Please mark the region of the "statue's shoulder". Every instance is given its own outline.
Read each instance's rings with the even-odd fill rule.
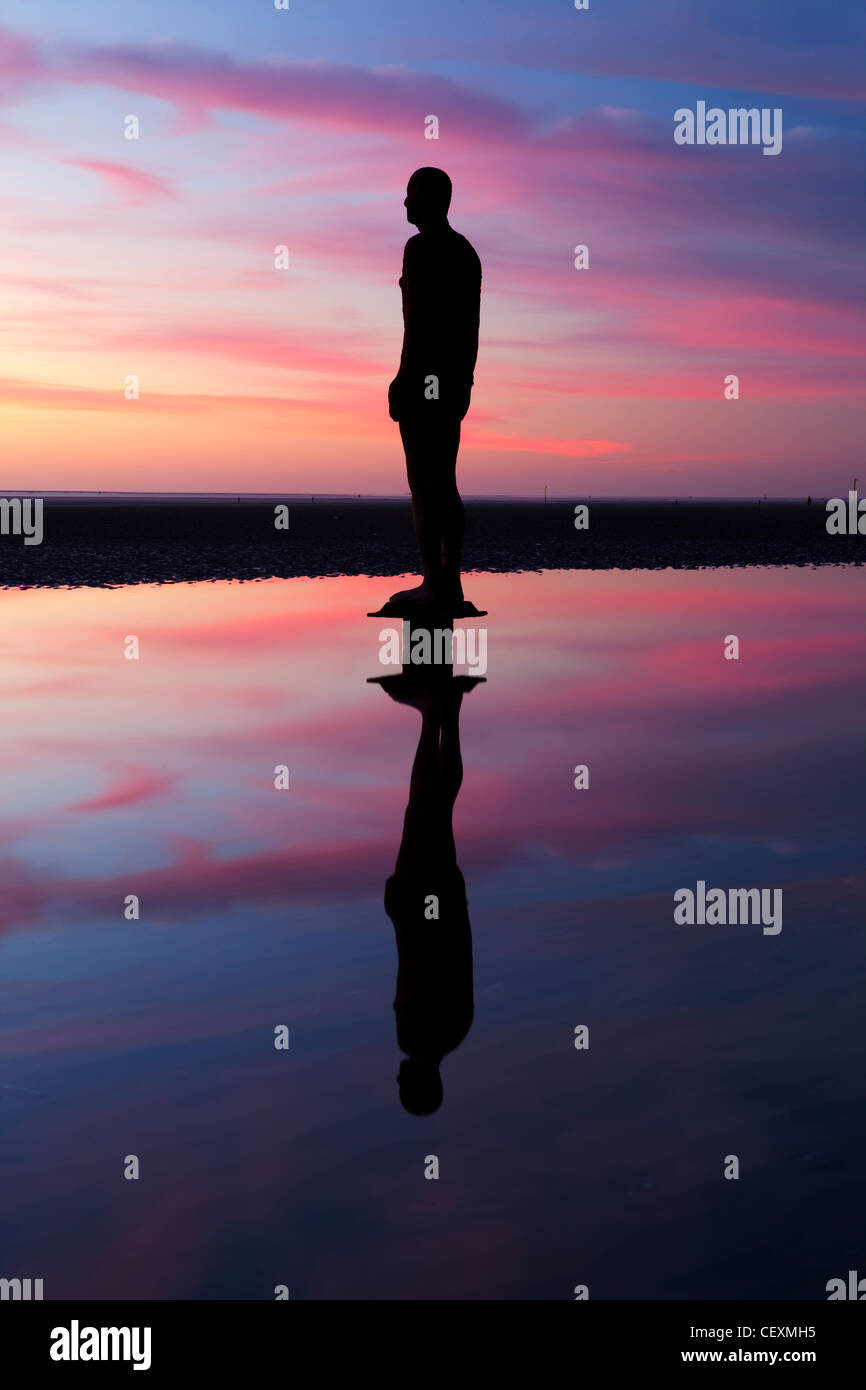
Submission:
[[[474,247],[468,239],[461,233],[454,231],[454,235],[460,256],[468,268],[476,272],[480,277],[481,271],[481,261]]]

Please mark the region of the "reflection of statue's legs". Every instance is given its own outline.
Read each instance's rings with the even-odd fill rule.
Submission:
[[[395,870],[396,874],[415,871],[423,864],[424,869],[450,867],[457,863],[452,824],[453,807],[462,782],[463,769],[459,738],[459,717],[462,695],[460,689],[448,688],[444,691],[426,693],[410,701],[422,714],[422,725],[410,780],[409,800],[404,818],[403,836]]]
[[[443,703],[439,757],[440,779],[444,796],[447,797],[451,814],[463,780],[463,767],[460,743],[459,722],[462,694],[457,690],[449,693]]]

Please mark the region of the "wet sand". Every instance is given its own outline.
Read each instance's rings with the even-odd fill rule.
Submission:
[[[4,587],[114,586],[137,583],[355,575],[394,576],[416,572],[418,563],[408,500],[324,498],[96,498],[44,498],[43,543],[27,546],[21,536],[0,536],[0,584]],[[464,568],[468,571],[513,572],[555,569],[687,569],[757,565],[820,565],[863,562],[866,537],[827,535],[823,500],[775,501],[595,501],[577,498],[573,501],[468,500]],[[589,507],[589,529],[575,530],[574,507],[582,499]],[[289,529],[274,529],[274,507],[282,503],[289,507]]]

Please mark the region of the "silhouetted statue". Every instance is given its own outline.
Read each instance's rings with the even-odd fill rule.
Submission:
[[[410,780],[410,793],[395,870],[386,883],[385,907],[395,929],[398,959],[395,1011],[398,1046],[406,1055],[397,1077],[402,1105],[413,1115],[431,1114],[442,1103],[443,1091],[439,1068],[444,1057],[461,1043],[471,1027],[474,1012],[471,932],[464,879],[458,867],[451,818],[463,775],[459,730],[459,716],[463,693],[478,683],[476,679],[431,670],[376,679],[392,698],[421,712],[422,725]]]
[[[461,422],[468,410],[478,349],[481,279],[481,263],[469,241],[451,228],[447,216],[453,187],[447,173],[431,167],[417,169],[409,179],[405,203],[407,220],[420,230],[406,242],[400,281],[405,335],[398,373],[389,388],[389,414],[399,423],[412,499],[413,518],[423,566],[422,585],[393,595],[391,600],[419,602],[448,611],[463,601],[460,568],[465,518],[455,476]]]

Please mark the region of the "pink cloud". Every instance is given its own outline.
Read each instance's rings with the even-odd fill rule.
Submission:
[[[329,418],[344,418],[360,430],[370,423],[370,395],[368,387],[359,393],[341,385],[339,401],[321,401],[306,397],[246,394],[173,393],[145,391],[134,404],[126,400],[121,387],[97,388],[51,383],[33,383],[0,378],[0,388],[5,406],[46,410],[109,412],[140,410],[164,413],[210,413],[217,410],[305,415],[318,420],[325,412]],[[382,407],[377,414],[384,417],[384,407],[377,396],[376,403]]]
[[[165,180],[155,175],[107,161],[79,159],[64,160],[68,165],[96,173],[105,179],[110,186],[120,191],[124,196],[124,201],[127,205],[136,206],[151,200],[155,197],[172,197],[176,196],[173,190]]]
[[[470,427],[465,432],[464,444],[466,448],[486,449],[519,453],[524,452],[541,453],[552,456],[592,459],[613,454],[631,452],[631,444],[611,440],[561,439],[547,437],[497,433],[483,430],[477,431]]]
[[[508,142],[523,131],[526,123],[516,107],[500,99],[480,94],[449,79],[399,68],[378,69],[316,61],[260,61],[240,63],[227,56],[179,43],[165,42],[141,46],[110,46],[79,50],[57,76],[76,82],[99,83],[162,98],[179,107],[187,121],[199,125],[206,113],[218,110],[240,110],[279,120],[312,120],[324,126],[376,132],[400,127],[422,133],[425,114],[435,112],[452,135],[479,141]]]
[[[115,783],[100,795],[74,803],[65,808],[69,812],[89,813],[135,805],[151,800],[164,794],[173,788],[177,780],[176,774],[156,774],[145,768],[131,767],[124,771]]]
[[[45,66],[38,47],[34,40],[0,28],[0,100],[12,100],[23,90],[31,79],[42,74]]]
[[[364,335],[363,352],[358,352],[358,337],[317,335],[305,326],[293,333],[248,321],[244,324],[224,323],[194,329],[181,325],[151,330],[144,329],[136,334],[136,343],[140,348],[176,352],[186,355],[216,356],[279,369],[322,373],[332,377],[348,374],[364,376],[381,375],[396,365],[399,349],[396,331],[391,351],[375,357],[376,345],[368,333]],[[119,342],[127,344],[124,336]]]

